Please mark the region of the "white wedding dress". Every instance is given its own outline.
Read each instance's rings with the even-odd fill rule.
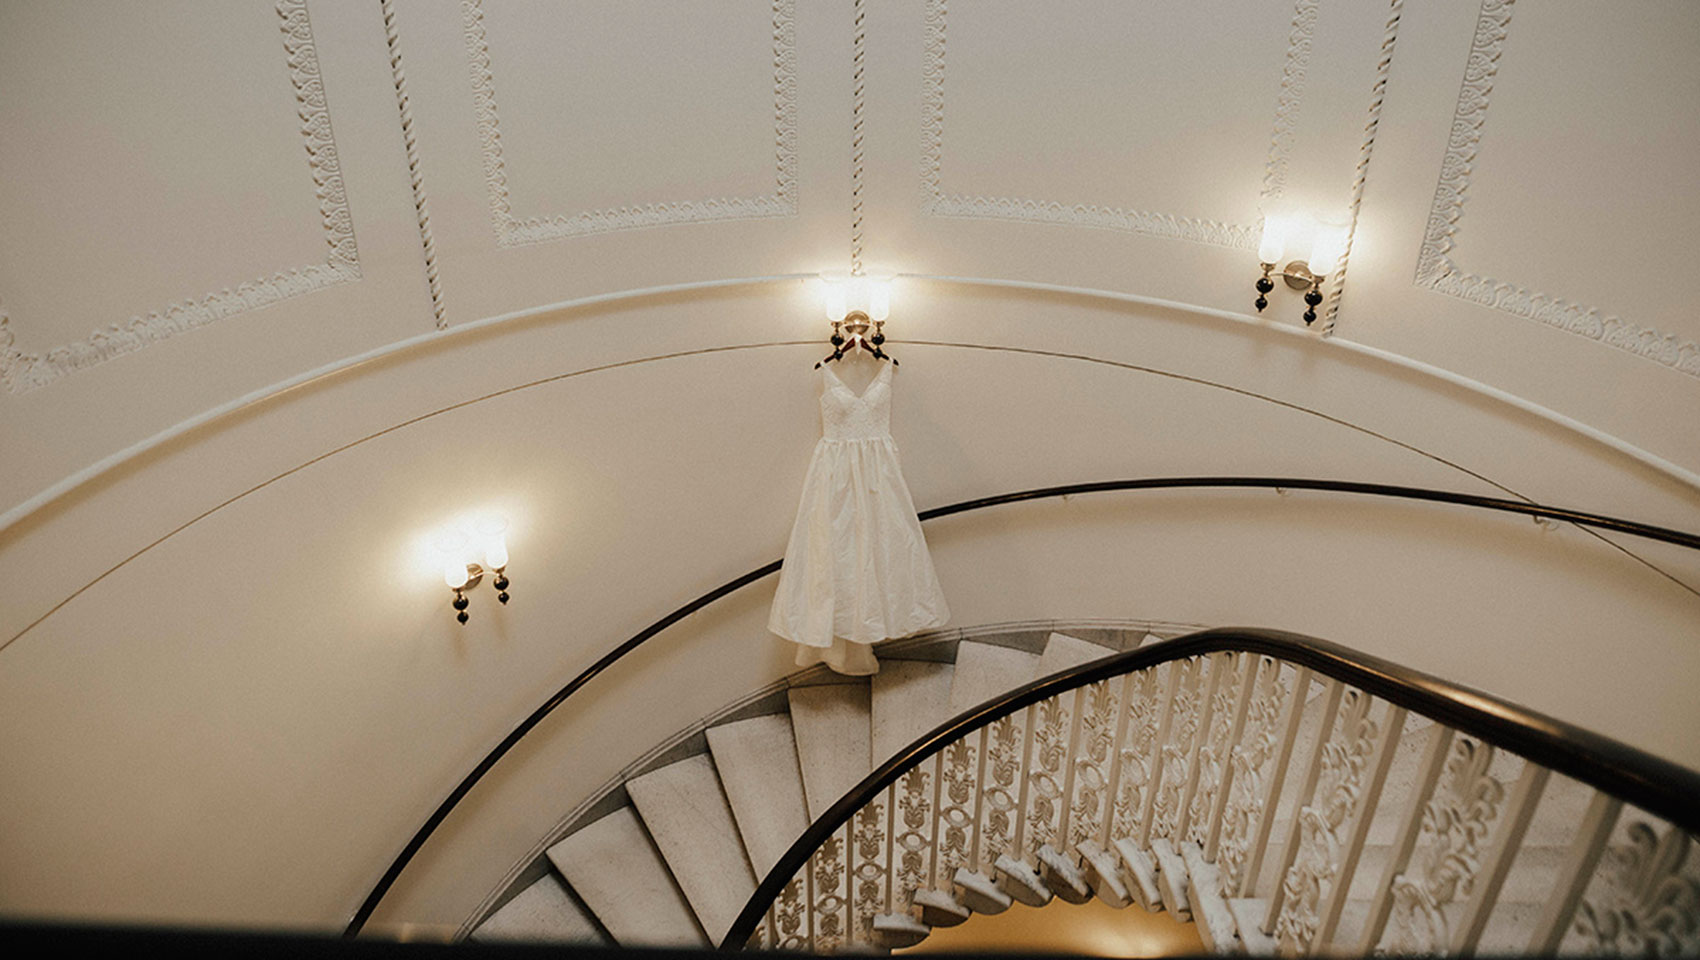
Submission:
[[[897,448],[889,432],[892,364],[887,363],[859,397],[840,381],[830,364],[823,366],[823,391],[820,399],[823,433],[810,462],[769,619],[769,630],[798,644],[798,666],[822,662],[841,674],[866,675],[879,671],[870,644],[944,624],[950,616],[899,464]]]

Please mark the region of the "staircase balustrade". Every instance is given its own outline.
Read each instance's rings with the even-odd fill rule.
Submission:
[[[1121,745],[1077,771],[1075,729],[1070,725],[1069,742],[1061,753],[1069,761],[1047,774],[1030,806],[1029,785],[1021,773],[1029,755],[1027,732],[1033,729],[1031,718],[1012,719],[998,729],[995,740],[979,745],[983,757],[989,749],[996,757],[989,774],[981,763],[970,778],[963,771],[951,771],[951,796],[972,797],[972,813],[955,801],[945,807],[958,831],[971,824],[969,845],[933,850],[933,864],[960,865],[969,854],[976,865],[989,854],[991,863],[1012,850],[1011,867],[1022,865],[1029,837],[1071,837],[1062,847],[1041,841],[1035,849],[1048,851],[1039,862],[1047,877],[1073,876],[1060,850],[1091,851],[1101,858],[1112,857],[1108,848],[1083,846],[1091,840],[1074,840],[1070,832],[1105,811],[1114,810],[1116,844],[1129,842],[1123,818],[1132,815],[1123,804],[1123,794],[1130,791],[1144,798],[1138,829],[1142,841],[1151,839],[1157,789],[1166,776],[1169,782],[1166,804],[1173,804],[1176,789],[1204,805],[1198,813],[1165,804],[1160,825],[1166,830],[1181,816],[1182,831],[1198,822],[1213,846],[1224,841],[1213,839],[1229,815],[1228,799],[1234,780],[1255,776],[1248,766],[1246,773],[1229,772],[1247,764],[1254,749],[1240,739],[1239,719],[1232,720],[1227,741],[1219,739],[1221,727],[1202,722],[1214,712],[1226,717],[1227,706],[1218,709],[1214,701],[1237,689],[1213,679],[1207,697],[1212,701],[1203,717],[1194,717],[1197,684],[1204,668],[1181,689],[1170,689],[1160,721],[1151,711],[1152,695],[1141,688],[1136,696],[1129,688],[1127,708],[1139,737],[1156,736],[1162,747],[1156,752],[1137,748],[1151,745],[1139,740],[1131,758],[1119,726],[1113,742]],[[1023,502],[1099,493],[1187,489],[1238,489],[1305,490],[1447,504],[1573,524],[1594,531],[1611,531],[1700,550],[1700,535],[1625,519],[1526,501],[1388,484],[1295,477],[1169,477],[1088,482],[1018,491],[970,500],[920,511],[920,521]],[[353,914],[343,935],[357,937],[404,871],[440,827],[499,762],[552,713],[600,675],[681,620],[778,571],[782,561],[774,560],[718,587],[673,610],[597,659],[524,718],[454,787],[404,845]],[[1244,879],[1256,875],[1269,839],[1271,807],[1257,824],[1228,822],[1228,830],[1253,831],[1256,838],[1230,833],[1224,867]],[[986,910],[1006,896],[989,884],[964,888],[962,895]],[[1265,749],[1279,751],[1274,794],[1278,794],[1292,742],[1292,730],[1284,738],[1272,737]],[[1149,863],[1135,871],[1137,892],[1148,899],[1157,895],[1143,885],[1159,871]],[[1046,728],[1041,760],[1055,756],[1060,728]],[[961,909],[962,905],[941,893],[933,899],[938,916]],[[1194,760],[1190,741],[1202,725],[1210,743],[1200,745],[1201,760]],[[1031,898],[1043,899],[1041,877],[1034,875]],[[1188,731],[1183,743],[1168,740],[1171,729]],[[1170,908],[1183,912],[1181,891],[1176,890]],[[1205,791],[1201,799],[1196,792],[1196,778],[1204,775]],[[994,787],[989,793],[978,788],[988,774]],[[1122,767],[1131,762],[1135,767],[1125,772],[1136,779],[1124,783]],[[1092,811],[1076,813],[1072,806],[1078,801]],[[1039,817],[1030,828],[1025,823],[1030,811]],[[1137,846],[1128,855],[1152,856]],[[1108,731],[1095,726],[1092,735],[1103,738]],[[979,874],[970,871],[963,876],[970,885]],[[1101,789],[1090,785],[1100,780],[1111,785]],[[1078,792],[1073,785],[1077,775],[1082,783]],[[1159,840],[1175,840],[1159,831]],[[1065,884],[1078,897],[1078,886]],[[1269,732],[1263,727],[1255,727],[1263,737]],[[1211,768],[1206,777],[1198,764]],[[1105,884],[1122,882],[1110,877]]]
[[[1205,944],[1216,952],[1462,954],[1479,951],[1700,954],[1700,857],[1690,856],[1700,821],[1700,774],[1490,696],[1323,641],[1270,631],[1234,628],[1207,631],[1092,662],[1018,689],[943,724],[881,766],[816,821],[771,870],[721,944],[819,952],[911,946],[936,928],[1022,904],[1098,899],[1194,919]]]

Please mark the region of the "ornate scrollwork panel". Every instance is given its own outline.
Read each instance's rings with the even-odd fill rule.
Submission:
[[[872,919],[887,910],[887,897],[891,875],[888,848],[887,819],[892,790],[888,789],[866,805],[852,818],[850,883],[853,908],[852,939],[859,943],[872,942]]]
[[[1493,746],[1460,738],[1453,746],[1442,773],[1442,781],[1423,810],[1416,849],[1406,870],[1394,878],[1392,886],[1393,903],[1388,929],[1379,950],[1397,954],[1444,952],[1452,940],[1447,908],[1472,890],[1491,831],[1499,816],[1505,793],[1505,786],[1487,773],[1495,754]]]
[[[1268,786],[1272,772],[1266,768],[1277,751],[1280,717],[1288,695],[1288,688],[1279,662],[1267,657],[1260,659],[1256,667],[1258,673],[1241,738],[1232,748],[1229,761],[1235,774],[1225,805],[1216,863],[1226,892],[1240,889],[1267,800]]]
[[[1024,761],[1025,716],[1020,711],[993,722],[986,730],[984,777],[978,842],[980,846],[978,860],[984,872],[988,872],[998,856],[1010,852],[1015,842],[1020,800],[1020,783]]]
[[[805,866],[805,872],[795,877],[783,888],[770,913],[774,934],[773,946],[779,949],[795,951],[804,951],[812,949],[810,930],[806,925],[807,901],[807,871],[813,870],[813,860]]]
[[[1068,843],[1072,846],[1097,835],[1110,809],[1110,777],[1120,704],[1119,681],[1105,680],[1085,688],[1081,700],[1080,736],[1073,760],[1075,771]]]
[[[1180,666],[1182,673],[1173,703],[1169,738],[1160,747],[1161,778],[1155,798],[1152,837],[1174,837],[1179,828],[1187,779],[1195,758],[1193,748],[1198,731],[1204,698],[1203,682],[1208,660],[1196,656]]]
[[[941,889],[947,888],[956,870],[971,864],[977,830],[975,819],[979,783],[978,756],[981,734],[977,731],[948,745],[940,754],[939,765],[940,787],[938,805],[938,826],[936,883]]]
[[[1372,698],[1356,690],[1348,690],[1340,708],[1340,715],[1331,736],[1323,746],[1321,772],[1310,803],[1299,810],[1299,840],[1293,861],[1282,881],[1283,900],[1273,935],[1283,953],[1311,953],[1321,921],[1321,907],[1340,869],[1349,826],[1360,803],[1366,767],[1374,753],[1379,724],[1369,715]]]
[[[1035,706],[1033,741],[1027,772],[1028,790],[1027,827],[1024,837],[1023,858],[1033,863],[1035,851],[1044,843],[1055,846],[1066,799],[1063,795],[1075,692],[1068,691],[1043,701]]]
[[[1156,745],[1162,707],[1157,668],[1152,667],[1130,676],[1125,691],[1128,719],[1118,750],[1120,755],[1114,790],[1114,804],[1111,839],[1131,837],[1137,830],[1147,788],[1156,763]]]
[[[826,841],[810,861],[810,916],[812,928],[812,946],[815,951],[822,952],[833,950],[845,944],[849,935],[850,893],[848,888],[847,849],[850,842],[850,827],[847,823]]]
[[[933,793],[933,773],[934,759],[928,759],[902,776],[896,787],[896,805],[892,831],[895,884],[892,899],[895,908],[900,910],[907,907],[914,891],[927,885],[932,881],[933,839],[935,815]]]
[[[1209,729],[1203,733],[1203,742],[1197,753],[1196,762],[1198,766],[1197,783],[1189,809],[1187,839],[1203,845],[1208,837],[1212,812],[1230,757],[1232,729],[1239,691],[1253,658],[1246,654],[1233,654],[1214,668],[1224,673],[1216,683],[1210,713]]]
[[[1668,826],[1661,835],[1650,823],[1638,820],[1627,825],[1621,841],[1608,846],[1595,878],[1577,911],[1564,951],[1605,955],[1688,956],[1700,955],[1700,881],[1690,857],[1695,840],[1681,830]]]

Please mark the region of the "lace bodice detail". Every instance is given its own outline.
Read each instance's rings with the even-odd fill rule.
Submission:
[[[823,440],[889,439],[891,401],[890,382],[891,364],[882,364],[882,368],[860,397],[855,394],[837,377],[829,364],[822,367],[824,388],[820,398]]]

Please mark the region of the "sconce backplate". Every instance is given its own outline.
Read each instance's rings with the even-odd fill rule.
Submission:
[[[466,582],[462,589],[469,590],[475,587],[480,583],[484,571],[481,565],[477,563],[468,563],[467,568],[468,577]]]
[[[1289,287],[1296,290],[1304,290],[1310,288],[1317,278],[1311,271],[1307,262],[1302,260],[1296,260],[1286,265],[1281,274]]]

